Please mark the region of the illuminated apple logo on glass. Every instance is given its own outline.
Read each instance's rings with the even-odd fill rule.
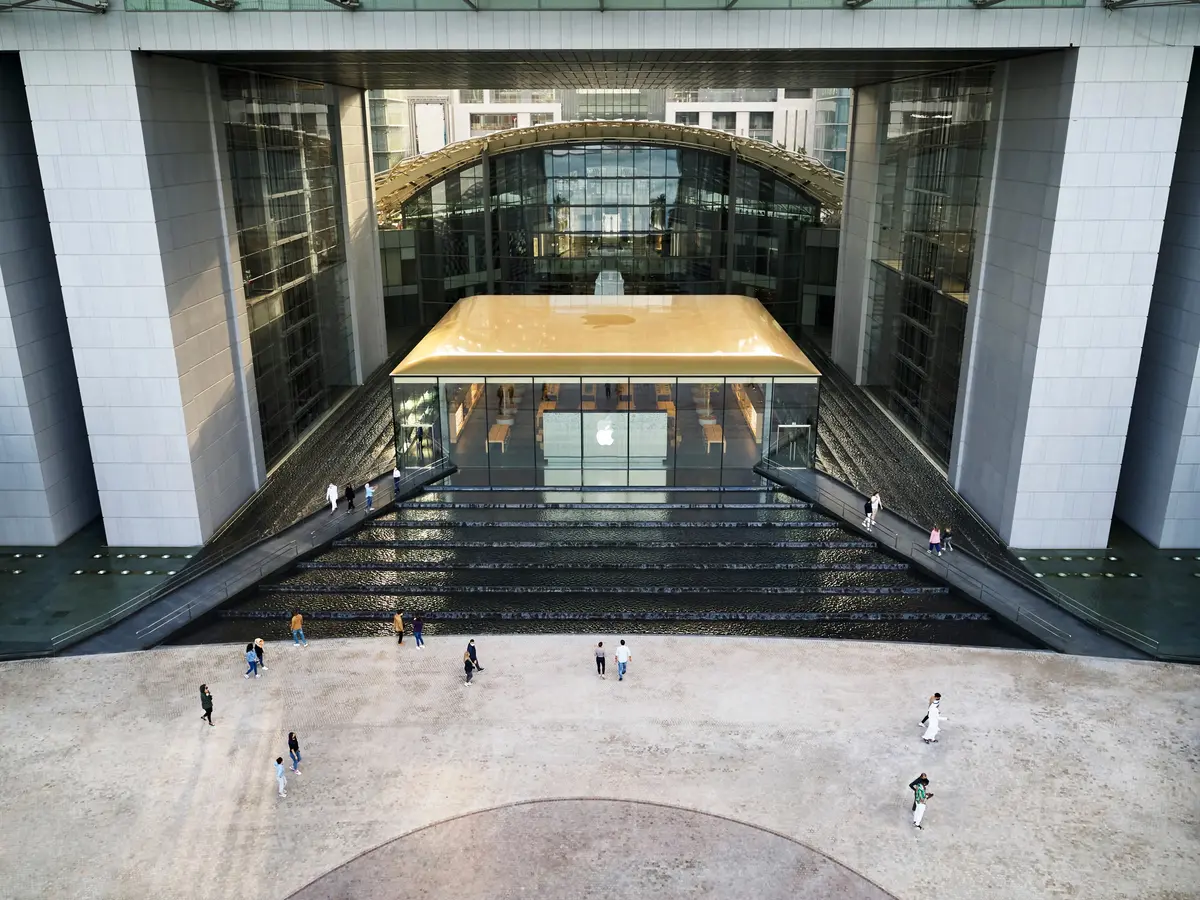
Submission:
[[[610,446],[614,443],[613,428],[611,420],[606,417],[597,424],[596,439],[597,443],[601,446]]]

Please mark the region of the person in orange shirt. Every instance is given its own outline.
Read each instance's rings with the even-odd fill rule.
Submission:
[[[293,638],[293,646],[302,645],[307,647],[308,643],[303,630],[303,616],[297,609],[292,616],[290,625]]]

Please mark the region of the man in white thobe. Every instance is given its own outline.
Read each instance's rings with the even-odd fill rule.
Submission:
[[[336,485],[332,483],[330,483],[327,489],[326,494],[327,499],[331,504],[331,514],[336,513],[338,496],[338,489]]]

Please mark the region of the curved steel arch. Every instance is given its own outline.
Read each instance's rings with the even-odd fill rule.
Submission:
[[[572,121],[551,123],[503,131],[454,143],[433,152],[404,160],[375,179],[377,213],[381,220],[399,211],[402,204],[419,192],[456,171],[479,161],[485,151],[491,156],[526,148],[578,143],[629,142],[705,149],[725,155],[734,154],[741,160],[779,175],[820,204],[823,209],[835,214],[842,208],[843,176],[813,158],[760,141],[701,128],[656,122],[626,121]]]

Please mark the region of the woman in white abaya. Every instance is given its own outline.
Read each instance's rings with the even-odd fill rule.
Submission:
[[[929,705],[927,726],[922,739],[927,743],[937,742],[937,738],[940,728],[940,720],[943,718],[940,713],[937,703]]]

